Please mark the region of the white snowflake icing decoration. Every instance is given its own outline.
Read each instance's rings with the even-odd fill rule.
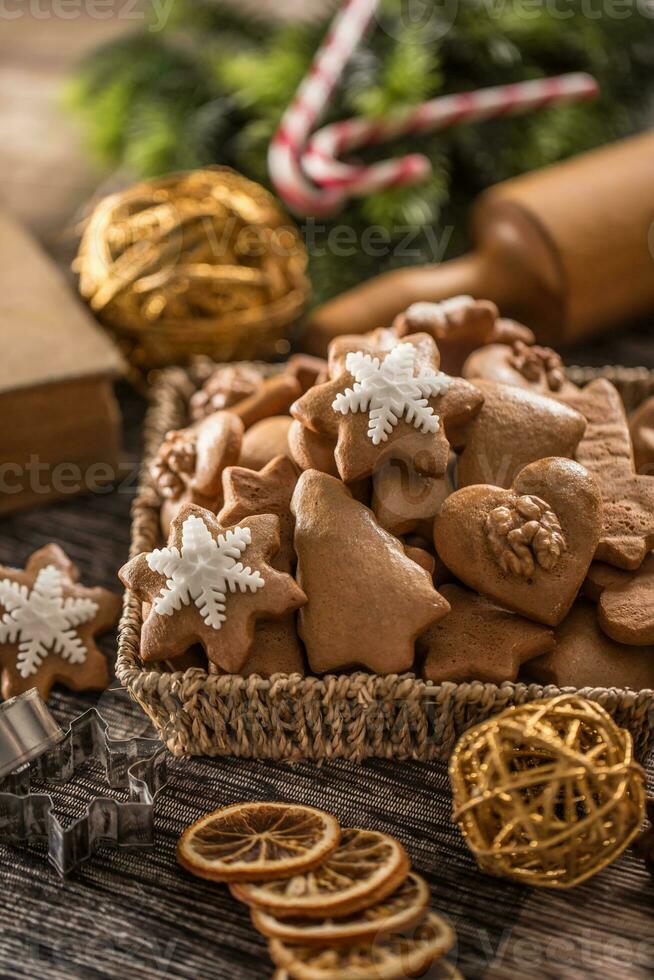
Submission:
[[[264,586],[264,580],[259,572],[243,565],[239,558],[251,542],[251,530],[246,527],[238,527],[214,538],[201,518],[191,515],[184,520],[182,527],[182,548],[168,547],[151,552],[145,557],[150,570],[166,576],[166,584],[152,606],[159,615],[169,616],[182,607],[193,602],[207,625],[218,631],[226,618],[226,603],[227,591],[255,592]]]
[[[440,418],[428,403],[428,398],[441,394],[449,387],[450,379],[442,373],[423,367],[416,372],[417,349],[411,344],[402,343],[395,346],[382,362],[377,357],[359,352],[349,353],[346,358],[346,368],[355,378],[354,386],[337,395],[332,405],[333,410],[342,414],[367,412],[369,420],[368,436],[375,446],[386,440],[399,421],[403,418],[424,433],[436,433],[439,428]]]
[[[64,576],[56,566],[48,565],[39,571],[31,591],[26,586],[7,579],[0,581],[0,603],[6,610],[0,620],[0,643],[18,643],[17,669],[23,679],[35,674],[49,653],[53,652],[73,664],[85,662],[88,651],[75,628],[91,621],[98,611],[98,604],[89,598],[63,597]]]

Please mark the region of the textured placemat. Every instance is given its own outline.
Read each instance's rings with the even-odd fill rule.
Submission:
[[[311,803],[334,811],[344,823],[385,829],[402,839],[416,867],[430,881],[434,909],[450,918],[459,935],[458,964],[465,978],[607,978],[643,980],[654,972],[654,887],[643,867],[629,854],[593,880],[568,893],[539,892],[480,874],[451,818],[446,768],[440,764],[369,762],[361,766],[345,763],[287,765],[230,759],[217,761],[181,760],[172,764],[173,781],[157,808],[157,845],[154,851],[137,853],[104,851],[70,880],[63,883],[36,852],[0,846],[0,977],[63,980],[82,978],[184,978],[208,980],[255,980],[272,975],[264,943],[251,926],[246,911],[222,888],[192,878],[174,864],[175,839],[186,825],[209,808],[245,799],[284,799]],[[0,563],[22,563],[31,551],[53,539],[65,546],[89,580],[116,589],[115,572],[128,552],[131,481],[126,480],[121,492],[59,504],[0,521]],[[117,734],[145,733],[147,723],[122,693],[104,693],[98,706]],[[102,774],[92,768],[78,781],[54,794],[59,811],[71,816],[81,812],[89,795],[104,791]],[[129,456],[136,463],[142,407],[133,396],[124,394]],[[56,694],[51,703],[63,723],[98,699]],[[650,763],[650,788],[654,790],[654,763]],[[109,636],[103,649],[115,649]]]

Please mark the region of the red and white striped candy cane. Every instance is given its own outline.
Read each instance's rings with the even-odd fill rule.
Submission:
[[[385,160],[368,166],[344,162],[337,159],[342,153],[377,144],[399,137],[437,131],[456,125],[521,113],[553,105],[593,98],[599,89],[594,78],[586,73],[571,73],[563,75],[439,97],[393,119],[381,120],[350,119],[327,126],[315,134],[301,158],[301,166],[314,182],[329,190],[340,189],[350,195],[365,195],[384,188],[412,183],[424,178],[432,171],[430,161],[422,154],[410,154],[396,160]]]
[[[345,0],[293,101],[285,113],[269,148],[268,163],[271,180],[280,196],[292,210],[299,214],[321,216],[331,214],[340,209],[350,195],[364,195],[381,188],[416,182],[431,173],[431,164],[424,155],[414,154],[365,166],[339,161],[336,156],[346,151],[383,142],[398,136],[442,129],[459,123],[475,121],[591,97],[597,93],[597,84],[591,76],[579,73],[441,97],[425,103],[396,119],[378,120],[349,119],[326,127],[316,134],[307,148],[307,142],[347,64],[375,13],[379,0]]]
[[[377,8],[378,0],[346,0],[336,17],[324,41],[315,56],[308,74],[302,82],[291,104],[285,113],[269,147],[268,164],[271,180],[280,196],[297,213],[320,216],[334,212],[343,204],[344,196],[341,192],[319,189],[307,181],[302,170],[300,159],[309,136],[327,105],[333,89],[337,84],[348,61],[363,36]]]

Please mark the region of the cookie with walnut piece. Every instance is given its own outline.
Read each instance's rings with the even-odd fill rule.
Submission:
[[[177,843],[177,859],[182,866],[198,877],[224,882],[255,882],[291,877],[304,873],[319,865],[340,845],[341,833],[338,821],[330,814],[306,805],[269,802],[235,804],[205,815],[185,830]]]
[[[564,365],[559,354],[550,348],[526,344],[518,339],[510,346],[499,344],[489,345],[473,352],[467,359],[462,370],[462,376],[469,380],[484,379],[530,389],[544,395],[555,394],[563,394],[577,390],[576,386],[566,378]]]
[[[496,602],[502,607],[549,626],[559,624],[569,611],[586,576],[599,540],[602,518],[601,494],[594,479],[580,464],[566,459],[552,458],[535,461],[519,473],[510,490],[482,485],[464,487],[448,497],[435,521],[434,538],[437,553],[453,573],[469,587]]]
[[[61,683],[73,691],[104,690],[110,682],[108,662],[95,643],[95,636],[108,630],[117,622],[121,606],[121,598],[102,588],[87,588],[79,584],[79,571],[57,544],[49,544],[31,555],[24,570],[0,567],[0,661],[2,698],[8,699],[35,687],[46,701],[54,683]]]

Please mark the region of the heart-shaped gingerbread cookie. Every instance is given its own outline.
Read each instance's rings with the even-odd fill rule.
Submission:
[[[486,485],[467,486],[448,497],[435,521],[434,538],[438,555],[462,582],[503,606],[537,622],[552,626],[561,622],[571,607],[586,576],[598,544],[602,523],[602,503],[599,489],[593,477],[576,462],[558,457],[539,460],[527,466],[520,472],[509,490]]]

